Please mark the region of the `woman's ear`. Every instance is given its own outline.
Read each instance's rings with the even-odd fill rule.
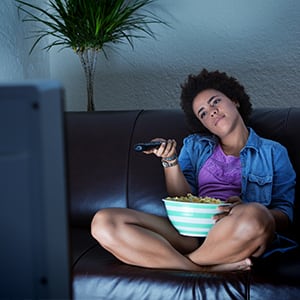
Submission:
[[[238,101],[234,100],[233,101],[237,108],[240,108],[240,103]]]

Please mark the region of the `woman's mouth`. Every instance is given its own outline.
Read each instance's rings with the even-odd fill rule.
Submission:
[[[214,126],[218,126],[216,125],[218,124],[220,120],[224,118],[224,114],[223,116],[216,117],[214,124]]]

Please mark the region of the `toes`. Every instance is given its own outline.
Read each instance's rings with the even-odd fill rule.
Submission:
[[[227,272],[242,271],[246,271],[250,270],[252,265],[252,261],[248,258],[241,261],[233,263],[223,264],[207,267],[206,266],[205,271],[210,272]]]
[[[248,258],[242,261],[237,263],[238,265],[238,270],[250,270],[252,265],[252,261]]]

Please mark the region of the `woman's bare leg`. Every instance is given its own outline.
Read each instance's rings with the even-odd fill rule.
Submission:
[[[250,261],[244,258],[233,263],[225,263],[221,265],[207,266],[204,267],[192,261],[189,256],[184,256],[198,248],[198,239],[190,237],[185,237],[179,234],[169,222],[166,218],[143,213],[128,209],[111,208],[99,211],[95,216],[92,223],[92,234],[97,241],[105,248],[125,263],[146,267],[157,268],[165,268],[189,270],[200,271],[221,271],[244,270],[249,269]]]
[[[188,255],[189,258],[194,262],[200,265],[222,264],[239,261],[247,257],[256,256],[261,255],[272,240],[275,232],[275,222],[269,210],[262,205],[255,203],[250,204],[242,204],[235,207],[231,210],[230,214],[222,219],[212,228],[204,242],[198,249]]]
[[[177,232],[169,223],[167,219],[127,209],[113,209],[100,210],[95,216],[92,223],[92,234],[99,243],[121,260],[129,264],[131,264],[149,267],[167,268],[171,266],[178,269],[184,269],[197,270],[199,267],[177,251],[174,247],[180,248],[180,251],[187,253],[195,250],[198,245],[197,240],[192,238],[186,238],[186,240],[181,236]],[[178,240],[182,241],[179,244]]]

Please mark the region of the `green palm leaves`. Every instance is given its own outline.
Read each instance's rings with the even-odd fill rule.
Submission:
[[[43,37],[51,35],[54,41],[48,44],[45,48],[49,49],[55,46],[61,46],[70,47],[76,51],[82,51],[89,48],[100,50],[109,43],[114,43],[127,41],[133,48],[133,38],[139,38],[147,36],[153,37],[155,36],[149,25],[157,23],[167,24],[151,12],[147,8],[154,0],[86,0],[48,0],[47,7],[37,6],[32,4],[28,1],[16,0],[19,4],[19,9],[26,13],[24,21],[37,22],[44,25],[44,28],[34,31],[36,40],[32,48],[32,50]]]
[[[39,6],[31,4],[30,1],[16,0],[19,5],[19,9],[24,12],[26,16],[23,21],[30,22],[34,22],[44,26],[39,27],[34,31],[32,37],[36,39],[31,49],[31,52],[41,40],[47,36],[52,37],[44,48],[48,50],[55,46],[67,47],[71,47],[79,56],[85,72],[87,82],[88,102],[87,111],[94,110],[93,97],[93,93],[94,77],[97,55],[100,50],[105,53],[105,47],[112,44],[128,42],[133,49],[133,39],[149,36],[153,38],[155,35],[150,26],[153,24],[167,24],[149,10],[150,5],[156,0],[48,0]]]

